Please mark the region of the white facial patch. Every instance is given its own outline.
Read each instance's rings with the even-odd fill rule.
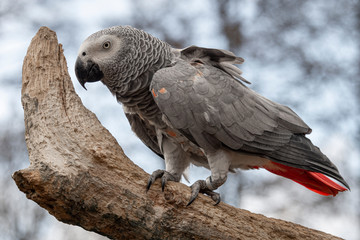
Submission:
[[[90,37],[85,40],[81,45],[79,49],[78,56],[84,60],[88,59],[92,59],[93,61],[100,62],[106,59],[110,58],[120,50],[122,46],[122,42],[120,38],[116,36],[112,35],[103,35],[97,38],[91,37]]]

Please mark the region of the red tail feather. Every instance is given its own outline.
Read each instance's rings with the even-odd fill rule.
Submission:
[[[324,175],[320,173],[314,172],[287,166],[275,162],[271,162],[271,163],[264,166],[265,169],[273,173],[290,179],[321,195],[331,195],[335,196],[339,192],[346,191],[347,189],[334,182]]]

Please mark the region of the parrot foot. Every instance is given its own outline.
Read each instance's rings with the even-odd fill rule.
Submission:
[[[188,206],[193,203],[193,202],[197,197],[199,193],[203,193],[211,197],[214,202],[215,202],[214,206],[219,204],[221,200],[220,195],[220,194],[215,192],[207,187],[206,182],[205,180],[198,180],[192,185],[191,186],[191,195],[190,200],[187,205]]]
[[[181,177],[182,176],[178,177],[177,176],[170,173],[164,170],[159,170],[161,169],[154,171],[149,178],[147,186],[146,191],[148,191],[153,183],[157,180],[155,179],[161,178],[161,184],[163,193],[164,191],[165,186],[168,181],[172,181],[179,182]]]

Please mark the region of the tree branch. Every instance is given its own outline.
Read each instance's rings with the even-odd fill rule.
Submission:
[[[214,206],[211,199],[201,195],[190,207],[185,207],[190,195],[190,188],[180,183],[169,182],[163,194],[158,180],[147,194],[145,188],[149,175],[127,158],[115,139],[100,123],[94,114],[85,108],[75,92],[67,70],[67,66],[62,47],[57,40],[56,33],[43,26],[31,41],[23,66],[22,105],[23,103],[26,132],[25,137],[29,154],[30,166],[13,174],[13,178],[20,190],[24,192],[28,198],[36,202],[60,221],[80,226],[87,230],[96,232],[113,239],[318,239],[336,239],[333,236],[288,222],[270,218],[232,207],[224,203]]]

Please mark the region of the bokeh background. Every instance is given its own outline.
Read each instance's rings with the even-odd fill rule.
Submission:
[[[230,174],[227,183],[218,190],[226,203],[261,214],[294,222],[348,239],[360,239],[360,79],[360,1],[314,0],[293,1],[289,0],[196,0],[169,1],[161,0],[129,0],[115,1],[107,0],[95,1],[83,0],[61,1],[39,0],[0,0],[0,229],[0,240],[43,240],[106,239],[96,234],[87,232],[81,228],[61,223],[18,190],[10,174],[29,165],[24,135],[23,112],[20,99],[22,62],[31,39],[41,26],[47,26],[56,32],[59,40],[63,45],[73,83],[85,106],[95,113],[103,124],[116,138],[128,156],[148,173],[164,167],[164,163],[143,145],[131,131],[120,105],[101,83],[87,84],[88,92],[81,88],[74,75],[74,64],[80,44],[87,36],[100,29],[115,25],[131,25],[146,31],[178,48],[194,45],[216,48],[229,49],[246,60],[240,67],[246,79],[252,82],[251,88],[273,100],[291,107],[314,129],[310,138],[337,166],[351,187],[351,192],[340,193],[336,198],[320,196],[291,181],[271,174],[263,170],[246,171]],[[210,174],[207,170],[191,166],[190,173],[190,182],[205,178]]]

